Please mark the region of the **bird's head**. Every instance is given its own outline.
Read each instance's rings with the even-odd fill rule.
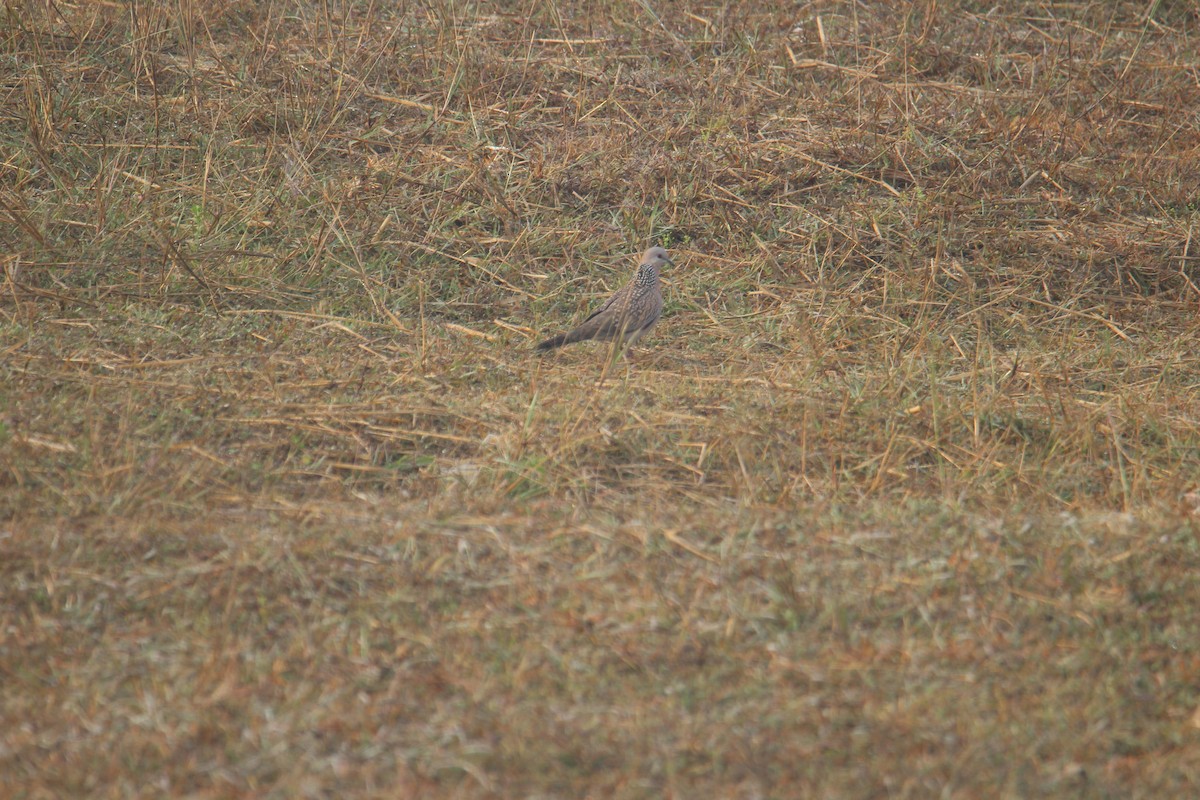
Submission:
[[[665,264],[670,264],[674,267],[674,262],[669,256],[665,248],[658,246],[654,246],[645,251],[639,263],[643,266],[650,266],[660,270]]]

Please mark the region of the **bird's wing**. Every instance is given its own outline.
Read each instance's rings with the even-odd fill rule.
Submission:
[[[609,297],[606,301],[584,320],[581,326],[599,316],[612,307],[628,292],[624,289],[621,289]]]
[[[573,339],[578,340],[588,338],[606,339],[611,338],[621,333],[628,323],[627,319],[629,310],[629,291],[623,290],[613,295],[595,312],[586,319],[570,334]]]

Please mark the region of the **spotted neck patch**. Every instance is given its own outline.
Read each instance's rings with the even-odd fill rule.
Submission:
[[[640,264],[634,283],[639,286],[646,286],[653,285],[658,279],[658,268],[652,264]]]

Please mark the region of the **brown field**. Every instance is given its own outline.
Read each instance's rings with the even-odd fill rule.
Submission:
[[[1200,13],[1196,2],[667,2],[74,2],[6,3],[0,33],[0,792],[11,798],[1182,798],[1200,796]],[[656,241],[672,249],[663,323],[622,362],[592,342],[536,358],[533,343],[568,326],[629,277],[635,254]]]

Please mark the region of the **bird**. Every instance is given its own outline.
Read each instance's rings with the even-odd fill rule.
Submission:
[[[572,343],[592,339],[602,341],[618,341],[622,353],[648,332],[657,322],[662,314],[663,302],[659,281],[660,271],[664,264],[675,264],[663,247],[655,246],[646,250],[641,257],[638,268],[630,282],[611,296],[579,326],[566,333],[557,335],[539,343],[535,348],[542,353]]]

